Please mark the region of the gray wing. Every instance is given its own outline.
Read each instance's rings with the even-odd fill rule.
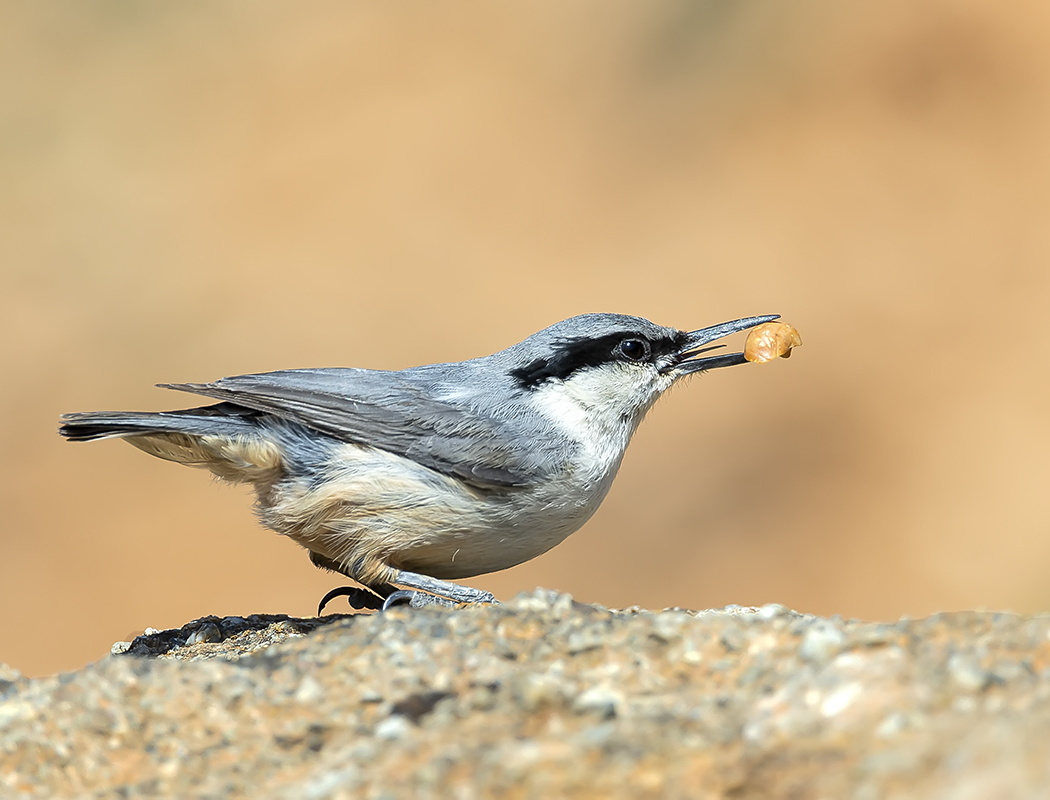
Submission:
[[[353,369],[317,369],[284,371],[230,377],[208,384],[161,384],[162,387],[191,392],[291,420],[342,441],[368,445],[400,455],[483,489],[526,485],[540,476],[553,465],[544,465],[529,437],[522,437],[511,424],[481,414],[464,405],[436,398],[433,387],[411,378],[407,372],[387,372]]]

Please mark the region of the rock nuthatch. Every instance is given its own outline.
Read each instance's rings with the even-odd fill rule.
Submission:
[[[170,412],[90,412],[64,415],[60,433],[74,442],[117,437],[158,458],[207,469],[223,480],[252,484],[257,494],[256,510],[263,524],[306,547],[314,564],[348,576],[375,593],[342,587],[325,596],[347,595],[359,607],[387,607],[396,603],[493,602],[491,593],[447,582],[513,567],[548,551],[586,523],[606,496],[632,435],[653,403],[680,377],[745,362],[742,352],[705,356],[717,339],[777,319],[777,315],[750,317],[690,332],[659,326],[643,318],[605,313],[576,316],[553,325],[500,352],[462,362],[425,365],[395,372],[345,368],[291,370],[224,378],[212,383],[161,385],[219,400],[218,404]]]

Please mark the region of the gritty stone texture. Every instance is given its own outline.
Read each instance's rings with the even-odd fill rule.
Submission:
[[[147,636],[75,673],[31,681],[0,665],[0,797],[161,796],[299,798],[499,797],[936,798],[1046,797],[1050,781],[1050,617],[967,612],[882,624],[803,616],[777,605],[705,611],[615,611],[577,604],[568,596],[538,590],[499,606],[452,609],[396,609],[387,613],[299,620],[284,617],[210,618]]]

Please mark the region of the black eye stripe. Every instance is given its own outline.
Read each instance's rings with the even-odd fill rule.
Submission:
[[[550,356],[538,358],[522,367],[513,370],[509,373],[522,388],[533,389],[551,379],[565,380],[578,370],[595,367],[615,361],[639,363],[679,351],[684,342],[672,337],[652,339],[638,332],[623,331],[589,339],[564,340],[554,347]],[[628,341],[638,341],[646,351],[639,360],[622,351],[622,345]]]

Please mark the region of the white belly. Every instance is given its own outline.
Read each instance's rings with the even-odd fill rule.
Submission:
[[[509,568],[546,552],[582,526],[597,509],[609,489],[619,461],[599,471],[578,468],[558,476],[539,487],[484,492],[386,452],[348,444],[340,447],[324,480],[313,486],[298,480],[279,484],[265,497],[260,497],[259,510],[264,523],[333,561],[348,566],[361,559],[442,579],[459,579]]]

